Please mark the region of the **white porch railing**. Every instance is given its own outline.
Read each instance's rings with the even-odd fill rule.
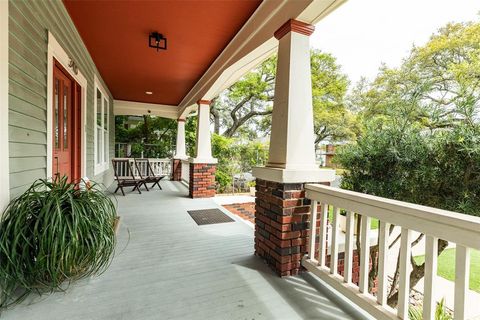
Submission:
[[[466,298],[469,285],[470,249],[480,249],[480,218],[434,208],[407,203],[345,190],[319,185],[310,184],[306,186],[306,197],[312,200],[312,214],[311,221],[316,221],[317,214],[321,214],[320,237],[317,261],[314,249],[302,260],[302,265],[360,307],[377,319],[408,319],[411,246],[413,231],[425,234],[425,265],[423,319],[434,319],[436,303],[434,296],[437,270],[438,239],[443,239],[456,244],[454,319],[466,319],[467,306]],[[401,228],[398,307],[396,311],[386,304],[388,287],[387,272],[387,265],[389,242],[389,226],[392,224]],[[368,282],[370,246],[368,235],[372,218],[379,220],[378,290],[376,298],[368,292]],[[352,265],[354,245],[354,213],[361,214],[360,251],[360,266],[359,287],[352,283]],[[338,261],[338,243],[339,235],[338,217],[341,209],[347,210],[347,228],[345,236],[344,276],[337,275]],[[329,266],[326,265],[327,242],[326,235],[328,211],[329,206],[333,207],[332,237],[329,241],[331,257]],[[311,227],[309,249],[315,247],[316,229]],[[318,204],[321,204],[321,212],[317,213]]]
[[[165,175],[170,178],[172,168],[171,167],[172,163],[171,159],[165,158],[148,158],[150,164],[155,175]],[[143,176],[148,176],[148,168],[146,162],[138,162],[138,170],[135,164],[133,158],[114,158],[114,160],[118,159],[119,160],[129,160],[135,175],[138,176],[141,174]],[[116,169],[119,176],[129,176],[129,170],[126,165],[121,164],[123,163],[117,163],[118,167]]]
[[[188,185],[190,180],[190,161],[188,160],[182,160],[181,163],[181,181]]]

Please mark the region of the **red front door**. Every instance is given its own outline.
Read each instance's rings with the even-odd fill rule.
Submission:
[[[79,122],[80,96],[79,86],[61,66],[55,60],[53,74],[53,128],[52,132],[53,136],[53,159],[52,166],[53,178],[59,178],[63,176],[67,176],[70,182],[79,178],[79,137],[78,133],[80,126]]]

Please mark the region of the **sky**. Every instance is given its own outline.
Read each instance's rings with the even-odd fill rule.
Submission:
[[[343,72],[347,74],[352,84],[356,83],[363,75],[370,79],[375,78],[382,61],[390,67],[395,67],[400,65],[402,58],[407,56],[413,44],[419,46],[425,44],[433,33],[439,28],[450,22],[480,21],[480,0],[349,0],[344,4],[316,25],[316,29],[311,39],[311,46],[334,55],[341,66]]]

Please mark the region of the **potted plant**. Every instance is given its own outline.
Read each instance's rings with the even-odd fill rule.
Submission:
[[[101,273],[106,270],[111,261],[116,243],[114,225],[117,216],[115,206],[110,198],[102,191],[98,185],[93,183],[88,188],[79,188],[77,184],[69,183],[65,177],[56,181],[38,180],[23,194],[12,200],[4,212],[0,222],[0,308],[5,308],[20,301],[33,291],[40,294],[65,289],[65,286],[76,280]]]

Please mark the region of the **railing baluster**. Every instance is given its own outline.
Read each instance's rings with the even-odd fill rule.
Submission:
[[[311,212],[310,229],[311,227],[310,233],[309,246],[308,250],[310,260],[315,260],[315,250],[316,236],[317,222],[316,224],[317,218],[317,212],[318,202],[314,200],[311,203]]]
[[[386,268],[388,259],[388,248],[389,232],[390,224],[380,220],[379,225],[378,253],[378,283],[377,302],[382,306],[386,305],[387,299],[387,287],[388,283],[387,276],[387,272]]]
[[[455,288],[454,311],[454,319],[466,319],[466,307],[467,293],[469,289],[470,263],[470,248],[463,246],[457,244],[456,248],[455,271]]]
[[[302,266],[341,294],[376,319],[409,319],[412,260],[412,240],[420,241],[419,235],[425,235],[425,275],[424,284],[423,319],[434,320],[438,299],[435,286],[438,281],[437,270],[439,237],[457,245],[455,262],[454,319],[466,319],[471,314],[466,308],[474,308],[474,303],[468,299],[469,292],[470,250],[480,250],[480,219],[438,209],[320,185],[306,184],[306,197],[312,201],[312,221],[320,214],[320,227],[310,231],[309,252],[309,259],[302,259]],[[337,245],[340,234],[338,229],[339,207],[347,210],[346,220],[344,278],[338,277]],[[396,311],[387,305],[389,284],[387,274],[390,263],[398,264],[398,301]],[[372,219],[378,219],[379,223],[378,237],[378,254],[374,260],[370,253],[371,237],[375,231],[370,231]],[[353,265],[355,241],[359,244],[357,248],[360,256],[359,287],[352,286],[354,270]],[[377,288],[376,296],[370,295],[370,257],[373,263],[378,263]],[[394,251],[399,247],[398,260],[390,261],[389,246],[393,236],[398,237]],[[330,216],[328,210],[333,207],[332,231],[327,235],[327,221]],[[356,212],[366,212],[362,217],[360,226],[355,226]],[[316,245],[315,236],[320,236],[319,257],[312,248]],[[328,269],[325,265],[327,258],[331,258]],[[320,202],[321,212],[315,211]],[[390,230],[394,231],[391,237]]]
[[[333,274],[337,274],[338,272],[338,241],[339,233],[338,220],[338,216],[340,213],[340,209],[334,206],[333,210],[332,231],[331,247],[330,268],[330,273]]]
[[[426,234],[425,253],[425,265],[424,288],[423,313],[423,319],[428,320],[434,320],[435,316],[436,302],[434,294],[435,292],[435,285],[437,274],[437,266],[438,244],[438,238]]]
[[[412,235],[412,231],[406,228],[402,227],[401,230],[401,244],[400,248],[399,277],[398,304],[398,317],[402,319],[408,319],[408,311],[410,291],[410,287],[411,251]]]
[[[345,245],[345,249],[344,272],[344,280],[347,284],[352,282],[353,254],[354,232],[355,214],[348,210],[346,217],[346,226]]]
[[[370,241],[369,232],[370,228],[371,218],[365,215],[362,215],[361,222],[361,248],[360,267],[359,284],[359,288],[360,292],[364,293],[368,293],[368,289],[369,283],[368,279],[369,271],[369,261]]]
[[[320,236],[319,243],[319,266],[323,268],[326,264],[326,259],[327,237],[327,231],[328,209],[328,204],[324,203],[321,203],[320,231],[319,238]]]

